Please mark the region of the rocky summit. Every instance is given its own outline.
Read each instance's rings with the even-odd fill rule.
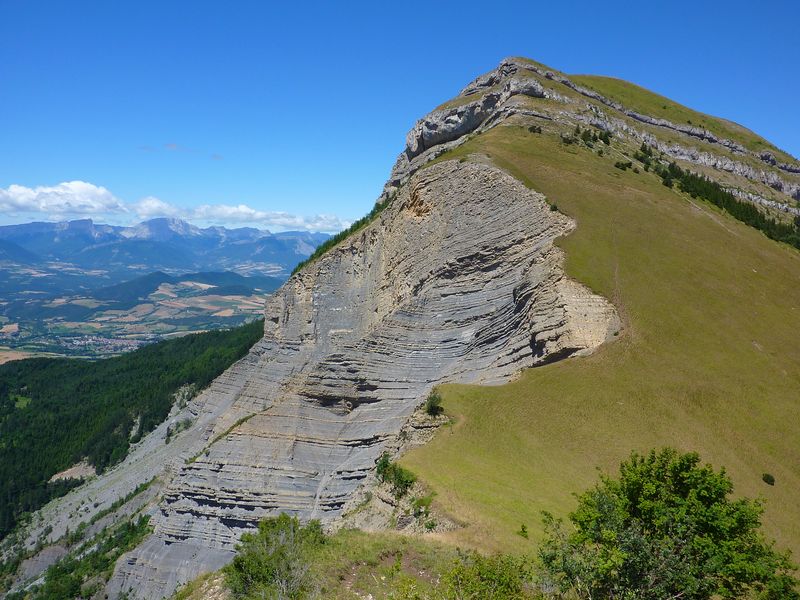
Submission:
[[[55,542],[79,521],[87,522],[114,505],[93,527],[144,506],[155,529],[139,547],[121,558],[107,587],[108,596],[157,599],[170,595],[179,585],[231,561],[238,538],[264,517],[286,512],[334,526],[354,496],[369,479],[382,452],[397,448],[398,435],[435,385],[447,382],[497,384],[512,380],[523,369],[591,352],[620,333],[621,321],[613,304],[564,274],[564,252],[554,243],[580,225],[485,154],[451,159],[447,153],[487,130],[508,126],[529,128],[574,143],[580,129],[609,134],[632,149],[644,145],[665,158],[693,166],[739,197],[782,220],[790,217],[800,196],[800,164],[777,150],[750,143],[749,132],[730,123],[731,136],[695,124],[679,123],[625,105],[540,64],[524,59],[506,59],[494,70],[467,85],[458,96],[419,120],[412,128],[378,202],[377,217],[301,269],[266,301],[264,338],[245,357],[184,406],[176,404],[168,420],[137,444],[123,463],[45,507],[26,532],[29,548],[39,540]],[[177,423],[191,423],[165,443],[169,430]],[[146,495],[131,493],[155,477]],[[26,577],[35,578],[44,567],[28,566]]]

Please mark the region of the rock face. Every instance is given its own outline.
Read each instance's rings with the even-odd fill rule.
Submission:
[[[765,185],[795,200],[800,200],[800,183],[795,179],[800,172],[800,163],[782,163],[770,151],[752,152],[737,142],[718,136],[703,128],[641,114],[593,90],[577,84],[561,73],[554,72],[530,61],[507,57],[494,70],[477,78],[463,89],[454,101],[457,106],[434,110],[416,123],[407,136],[405,151],[399,156],[379,201],[389,200],[411,175],[433,158],[466,140],[466,135],[498,124],[513,115],[525,115],[551,119],[560,115],[536,114],[510,101],[516,96],[553,99],[569,105],[560,116],[613,132],[621,132],[635,138],[643,139],[671,157],[734,174]],[[619,118],[608,119],[598,111],[599,104],[629,118],[636,124],[644,124],[682,134],[689,140],[700,140],[738,157],[756,159],[759,164],[775,168],[766,171],[727,156],[675,143],[663,143],[647,132],[640,131]],[[543,85],[536,77],[545,82],[555,82],[596,103],[581,107],[551,88]],[[582,113],[586,108],[590,111],[590,118]]]
[[[521,95],[543,99],[547,94],[543,87],[535,79],[525,78],[509,78],[500,90],[485,94],[478,100],[447,109],[436,110],[419,120],[407,135],[405,152],[409,160],[427,150],[443,143],[453,141],[475,130],[512,96]],[[478,92],[481,87],[477,86],[474,91],[462,92],[462,97]],[[486,83],[500,81],[498,76]]]
[[[132,598],[159,599],[202,572],[219,568],[231,559],[237,539],[265,516],[286,512],[332,524],[364,483],[384,449],[397,448],[398,434],[433,386],[442,382],[502,383],[521,369],[593,350],[620,328],[612,305],[565,276],[555,239],[570,232],[574,224],[517,180],[478,157],[430,165],[431,160],[489,128],[509,124],[555,136],[588,125],[614,133],[615,143],[637,149],[643,141],[668,157],[707,167],[763,186],[748,190],[730,187],[738,196],[773,210],[797,210],[763,195],[774,190],[799,199],[795,167],[766,152],[757,155],[707,131],[641,115],[534,63],[508,58],[495,70],[474,80],[452,101],[418,121],[410,131],[380,200],[385,208],[377,219],[295,275],[266,302],[264,338],[245,357],[139,443],[122,464],[46,507],[29,533],[28,547],[51,526],[50,541],[59,539],[77,516],[85,520],[156,475],[161,477],[150,495],[130,502],[151,515],[155,531],[142,545],[119,561],[107,590],[111,599],[127,591]],[[170,437],[171,426],[179,422],[192,422],[190,428]],[[670,130],[670,141],[657,139],[659,130]]]
[[[245,364],[214,383],[204,396],[209,407],[227,406],[193,449],[198,458],[178,468],[154,516],[155,533],[119,563],[108,590],[112,597],[128,589],[134,597],[157,598],[170,593],[178,583],[228,562],[238,537],[263,517],[283,511],[328,522],[340,516],[344,504],[368,475],[386,444],[391,441],[434,384],[446,381],[494,383],[506,381],[522,368],[594,349],[619,328],[615,312],[609,303],[563,275],[561,252],[552,242],[572,229],[571,220],[549,208],[543,197],[495,167],[479,163],[449,161],[418,171],[375,222],[297,274],[267,302],[265,336],[253,349]]]

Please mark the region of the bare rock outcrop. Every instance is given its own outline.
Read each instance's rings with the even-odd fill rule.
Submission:
[[[564,276],[562,252],[552,243],[574,227],[568,217],[550,209],[544,198],[499,169],[480,163],[449,161],[419,171],[373,223],[294,276],[267,302],[265,336],[252,350],[245,369],[235,370],[236,382],[223,379],[206,392],[210,399],[231,391],[202,451],[178,469],[154,517],[155,533],[119,563],[108,590],[112,596],[129,589],[134,597],[161,598],[183,581],[228,562],[238,537],[262,518],[283,511],[329,523],[341,515],[344,505],[372,470],[383,449],[397,434],[434,384],[446,381],[496,383],[508,380],[521,369],[554,359],[591,351],[618,329],[617,315],[610,303]]]
[[[548,96],[545,90],[534,78],[509,78],[499,90],[484,94],[480,99],[454,107],[433,111],[418,121],[407,135],[405,152],[408,158],[412,159],[426,150],[443,143],[453,141],[475,130],[512,96],[519,95],[541,98]]]
[[[704,128],[689,124],[677,123],[637,112],[593,90],[577,84],[564,75],[542,67],[533,62],[514,58],[506,58],[492,71],[477,78],[463,89],[457,98],[466,102],[453,108],[434,111],[418,121],[407,136],[406,148],[397,161],[380,201],[388,199],[408,177],[430,160],[465,140],[465,135],[498,123],[512,114],[523,114],[527,112],[507,102],[515,95],[565,100],[557,92],[544,86],[529,74],[562,84],[577,93],[614,110],[640,123],[677,132],[724,148],[735,155],[754,158],[784,173],[794,176],[800,173],[800,164],[780,162],[770,151],[751,152],[735,141],[721,137]],[[772,170],[758,169],[739,160],[679,144],[658,142],[652,144],[670,156],[744,177],[763,184],[796,200],[800,200],[800,183],[785,179]],[[574,118],[605,130],[620,129],[636,137],[645,135],[617,118],[614,125],[606,118],[596,115],[587,120],[575,109],[570,111]],[[597,106],[589,103],[588,108],[596,112]]]

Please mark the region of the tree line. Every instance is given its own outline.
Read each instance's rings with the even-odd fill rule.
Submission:
[[[85,459],[101,473],[125,458],[131,444],[153,429],[166,418],[172,405],[174,393],[185,384],[201,389],[246,353],[263,334],[263,319],[230,330],[201,333],[149,345],[127,354],[94,362],[71,359],[34,358],[0,365],[0,497],[0,538],[6,536],[26,513],[36,510],[51,499],[62,495],[79,482],[72,480],[48,482],[53,475]]]

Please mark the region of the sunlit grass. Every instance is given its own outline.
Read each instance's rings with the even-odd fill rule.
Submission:
[[[663,186],[654,174],[614,170],[612,156],[599,157],[586,148],[559,145],[554,136],[534,135],[519,127],[498,127],[471,140],[447,156],[456,157],[479,151],[541,193],[579,223],[576,231],[559,243],[567,253],[567,273],[615,302],[626,325],[619,338],[589,357],[564,361],[525,372],[517,381],[498,387],[453,385],[441,387],[445,409],[459,420],[456,426],[442,431],[430,444],[410,452],[401,461],[436,491],[439,505],[470,525],[450,535],[453,541],[489,550],[529,550],[540,535],[540,512],[545,509],[563,516],[576,505],[572,495],[596,482],[597,468],[611,470],[632,451],[667,445],[700,452],[703,459],[728,469],[739,494],[766,499],[765,531],[781,545],[800,553],[800,264],[800,254],[704,204]],[[515,534],[524,522],[532,533],[529,541]],[[774,488],[761,482],[764,471],[776,476]]]
[[[627,108],[653,117],[666,119],[679,124],[705,128],[718,136],[736,141],[752,151],[768,150],[778,154],[784,160],[791,158],[760,136],[738,124],[698,112],[632,83],[616,78],[592,75],[570,75],[569,78],[575,83],[594,89],[606,97],[622,104]]]

